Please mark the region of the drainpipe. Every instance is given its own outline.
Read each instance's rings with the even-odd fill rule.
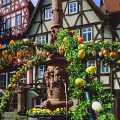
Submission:
[[[62,26],[63,22],[63,18],[62,5],[62,0],[52,0],[52,15],[53,13],[52,20],[51,35],[51,44],[55,44],[54,43],[57,38],[57,34],[59,30]]]

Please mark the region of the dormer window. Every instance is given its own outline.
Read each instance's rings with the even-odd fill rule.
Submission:
[[[52,8],[50,7],[48,7],[44,9],[44,19],[46,20],[50,20],[52,17]]]
[[[78,12],[78,6],[77,2],[73,1],[74,2],[69,2],[68,7],[68,13],[70,14],[74,14]]]
[[[2,0],[2,4],[3,6],[8,5],[11,3],[11,0]]]

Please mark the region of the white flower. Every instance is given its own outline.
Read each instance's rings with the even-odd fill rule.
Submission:
[[[96,101],[95,100],[92,104],[92,108],[95,112],[99,112],[103,110],[103,108],[100,102]]]

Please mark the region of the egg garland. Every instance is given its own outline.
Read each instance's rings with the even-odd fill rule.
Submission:
[[[92,109],[96,112],[98,113],[102,111],[103,109],[102,104],[100,102],[96,101],[92,102]]]

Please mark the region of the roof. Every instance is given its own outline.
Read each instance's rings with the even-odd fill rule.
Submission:
[[[103,6],[106,11],[110,13],[116,12],[120,11],[120,0],[104,0],[104,6]]]
[[[33,20],[35,17],[37,13],[37,12],[39,9],[40,4],[44,1],[42,0],[38,0],[38,2],[32,14],[28,27],[27,32],[29,31],[33,22]]]
[[[106,17],[105,13],[97,6],[93,0],[87,0],[89,4],[93,9],[98,16],[102,19],[105,19]],[[39,0],[35,9],[30,20],[28,27],[28,31],[27,31],[28,33],[32,25],[34,17],[36,16],[37,12],[40,8],[40,5],[43,4],[41,3],[45,1],[43,0]],[[64,1],[68,1],[66,0],[61,0]]]

